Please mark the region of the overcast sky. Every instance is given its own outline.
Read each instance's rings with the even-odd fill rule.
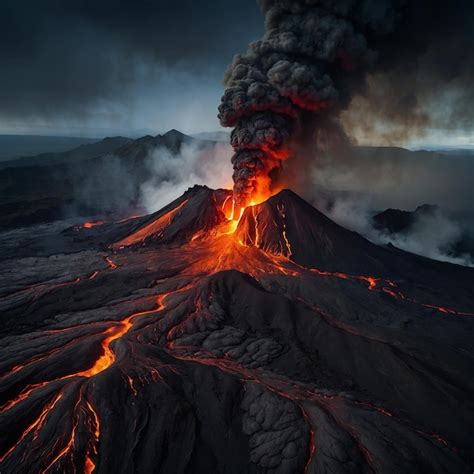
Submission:
[[[189,133],[219,129],[217,107],[223,91],[223,75],[234,54],[245,50],[249,42],[259,38],[263,31],[263,18],[254,0],[207,0],[203,2],[192,0],[67,0],[1,0],[0,6],[0,133],[28,133],[100,136],[115,133],[156,133],[176,128]]]
[[[0,134],[10,133],[99,137],[119,134],[131,136],[161,133],[173,128],[189,133],[218,130],[217,109],[223,90],[224,71],[235,54],[246,50],[248,43],[261,37],[263,30],[263,17],[254,0],[0,0]],[[433,45],[428,67],[412,67],[412,74],[407,75],[406,68],[397,75],[390,71],[381,84],[374,80],[369,103],[357,99],[344,118],[346,128],[362,143],[410,145],[406,140],[384,140],[384,136],[400,136],[407,133],[408,113],[402,106],[407,103],[398,89],[406,95],[418,84],[418,99],[422,99],[424,87],[428,98],[423,113],[437,107],[436,120],[418,136],[409,138],[415,146],[474,146],[472,118],[472,86],[457,97],[443,82],[432,81],[437,75],[442,78],[439,68],[457,73],[467,85],[471,82],[473,58],[472,48],[461,47],[473,33],[472,3],[468,0],[453,0],[464,6],[450,9],[459,13],[441,21],[446,31],[434,37],[427,34],[434,28],[426,21],[427,31],[418,34]],[[399,112],[398,125],[404,127],[403,134],[384,120],[393,113],[393,103]],[[444,111],[446,100],[438,100],[443,96],[456,105]],[[451,115],[460,110],[462,128]],[[446,54],[439,56],[440,48],[451,45]],[[391,82],[392,90],[385,88]]]

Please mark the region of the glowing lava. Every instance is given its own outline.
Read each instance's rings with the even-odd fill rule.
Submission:
[[[105,222],[100,220],[96,221],[87,222],[83,223],[82,226],[83,228],[90,229],[96,226],[99,226],[105,224]]]
[[[143,387],[147,383],[161,382],[166,384],[159,360],[149,359],[145,356],[164,351],[167,357],[212,367],[238,377],[243,382],[258,383],[264,388],[297,404],[309,429],[304,471],[311,472],[316,454],[316,441],[320,435],[306,404],[314,404],[327,410],[340,426],[354,438],[354,442],[368,465],[373,466],[375,457],[351,429],[351,421],[346,417],[347,407],[361,406],[395,423],[398,417],[390,410],[368,402],[345,399],[343,394],[327,395],[305,385],[262,370],[252,370],[231,358],[227,352],[220,358],[202,348],[198,354],[192,346],[180,345],[190,329],[196,329],[204,337],[207,330],[206,307],[200,293],[201,283],[221,271],[236,270],[253,277],[267,291],[271,284],[278,285],[280,293],[293,303],[303,305],[321,318],[329,320],[331,309],[319,309],[305,294],[286,294],[288,288],[297,286],[299,281],[313,283],[317,280],[341,281],[340,290],[370,291],[370,299],[392,297],[400,305],[415,304],[426,311],[436,311],[448,316],[470,316],[474,314],[419,301],[404,293],[403,284],[381,275],[354,274],[303,266],[294,261],[299,249],[295,242],[295,226],[291,203],[280,202],[271,209],[258,209],[258,198],[233,218],[236,211],[231,195],[218,203],[219,224],[210,231],[200,228],[185,244],[178,246],[164,246],[147,253],[148,265],[165,266],[168,261],[180,263],[170,275],[163,273],[147,287],[146,300],[140,303],[153,308],[131,313],[129,309],[112,319],[81,323],[67,328],[37,331],[34,354],[19,364],[17,358],[0,380],[11,384],[13,395],[2,407],[2,417],[13,417],[21,411],[32,410],[30,417],[3,449],[0,462],[11,463],[22,456],[27,462],[42,448],[43,438],[54,430],[54,440],[41,459],[41,468],[37,472],[67,472],[71,465],[88,474],[101,470],[101,444],[106,443],[107,417],[102,404],[95,405],[94,398],[100,392],[94,388],[109,378],[117,377],[132,406],[137,406],[144,397]],[[149,233],[164,233],[189,203],[185,200],[177,206],[115,244],[115,248],[144,241]],[[94,355],[78,368],[57,367],[57,356],[62,352],[68,356],[73,348],[89,349],[84,344],[88,339]],[[117,276],[126,271],[127,250],[120,253],[120,266],[108,256],[103,255],[109,269]],[[164,282],[177,290],[161,291],[150,299],[149,289]],[[94,270],[87,278],[101,284],[107,275]],[[29,371],[36,371],[35,383],[25,384]],[[65,424],[52,428],[64,409]],[[447,444],[440,435],[428,434],[438,443]],[[47,346],[43,340],[57,336],[59,341]],[[182,297],[173,298],[173,306],[168,303],[169,296],[182,292]],[[76,280],[58,285],[58,287],[81,282]],[[84,279],[83,283],[90,290],[92,283]],[[113,367],[106,376],[95,378]],[[49,365],[54,369],[50,372],[44,369]],[[174,312],[179,307],[183,315]],[[222,212],[228,219],[223,223]],[[79,335],[73,333],[81,327]]]
[[[172,221],[173,219],[182,209],[187,204],[188,200],[184,200],[180,205],[165,214],[144,227],[140,229],[126,238],[112,245],[112,248],[117,249],[117,248],[126,247],[142,242],[149,234],[158,234],[163,231]]]

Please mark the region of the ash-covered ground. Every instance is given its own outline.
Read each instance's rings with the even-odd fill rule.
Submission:
[[[120,473],[145,472],[174,473],[471,473],[474,466],[472,429],[474,425],[473,388],[474,270],[405,253],[393,246],[379,247],[339,226],[290,191],[282,191],[261,204],[246,209],[238,224],[225,219],[230,191],[195,187],[157,213],[114,223],[93,223],[83,227],[59,223],[8,231],[0,235],[0,285],[1,337],[0,382],[1,398],[0,471],[7,473],[55,472]]]

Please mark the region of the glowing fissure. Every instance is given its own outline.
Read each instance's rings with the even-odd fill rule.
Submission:
[[[60,391],[53,399],[53,400],[46,405],[41,412],[38,418],[25,429],[18,441],[1,456],[0,457],[0,463],[4,461],[26,438],[30,433],[34,431],[33,436],[33,440],[37,438],[39,430],[42,428],[49,413],[51,412],[62,397],[62,393]]]
[[[247,208],[247,215],[256,232],[250,242],[244,245],[230,229],[239,225],[239,221],[231,220],[221,226],[223,231],[210,234],[200,232],[194,236],[189,244],[179,249],[179,256],[187,263],[178,274],[182,277],[191,277],[191,282],[175,290],[158,295],[152,309],[133,313],[118,321],[108,321],[109,327],[94,335],[102,337],[100,344],[101,352],[89,368],[51,380],[28,385],[17,396],[2,407],[3,414],[28,398],[35,392],[55,382],[68,381],[44,406],[37,418],[26,427],[18,439],[0,458],[1,463],[29,439],[36,440],[48,417],[64,396],[64,391],[74,378],[89,380],[117,363],[117,355],[112,346],[114,342],[123,338],[131,331],[137,318],[162,311],[166,308],[165,301],[168,296],[195,288],[199,279],[223,270],[234,269],[250,275],[259,280],[267,274],[280,274],[290,277],[299,277],[304,274],[313,275],[363,283],[367,290],[383,294],[399,300],[414,303],[426,309],[435,310],[448,315],[465,315],[474,316],[474,314],[420,302],[403,294],[395,281],[380,277],[328,271],[304,267],[291,260],[293,253],[287,231],[286,211],[284,205],[278,205],[277,227],[281,229],[285,246],[279,254],[262,247],[261,232],[265,233],[267,223],[262,221],[256,207]],[[195,311],[182,321],[178,321],[166,331],[166,348],[175,358],[216,367],[229,373],[238,374],[241,379],[258,383],[270,390],[297,403],[300,407],[310,429],[309,452],[304,472],[308,471],[316,451],[314,431],[301,403],[309,400],[327,408],[333,413],[336,409],[329,402],[342,397],[317,394],[304,386],[288,382],[277,377],[264,380],[258,370],[246,369],[229,358],[217,359],[202,353],[197,356],[182,356],[176,353],[184,347],[176,344],[174,339],[184,332],[187,321],[201,311],[201,300],[195,295],[194,304]],[[74,408],[70,434],[42,472],[46,472],[66,457],[75,454],[76,438],[83,428],[77,410],[85,415],[84,421],[89,438],[85,451],[81,453],[84,472],[91,474],[96,470],[99,461],[100,419],[96,409],[82,394]],[[8,376],[34,363],[40,362],[76,342],[79,338],[15,366],[4,376]],[[133,396],[139,396],[139,386],[136,381],[145,382],[139,374],[135,381],[128,373],[124,373],[126,385]],[[385,417],[395,418],[391,412],[382,407],[352,400],[348,403],[369,407]],[[356,433],[351,434],[369,466],[374,464],[370,453],[358,440]],[[169,224],[178,210],[188,202],[184,201],[178,208],[162,216]],[[148,367],[153,380],[161,379],[160,372],[154,367]],[[119,266],[109,257],[105,257],[109,270],[115,270]],[[446,441],[438,435],[422,433],[447,446]],[[57,332],[69,331],[73,328],[46,331],[45,336],[53,335]],[[88,279],[94,279],[99,275],[97,270]],[[81,387],[85,386],[83,381],[79,381]],[[230,206],[224,203],[222,208]],[[351,428],[345,427],[349,433]]]
[[[217,236],[209,242],[205,243],[207,251],[195,266],[195,271],[209,272],[233,269],[247,273],[258,279],[260,274],[272,273],[276,271],[285,275],[297,277],[306,272],[320,276],[363,282],[369,291],[381,292],[396,299],[404,300],[408,302],[452,316],[474,316],[474,313],[466,312],[440,306],[423,303],[409,297],[397,290],[397,284],[391,279],[376,276],[358,275],[334,271],[328,271],[302,266],[291,260],[292,253],[291,244],[287,238],[286,223],[282,228],[286,248],[284,252],[274,253],[265,248],[261,248],[260,235],[257,230],[258,225],[257,216],[253,208],[249,207],[255,226],[255,237],[250,239],[251,244],[245,244],[234,235],[240,221],[237,221],[231,232],[217,232]],[[250,250],[255,249],[259,254],[243,255],[239,250],[239,246]],[[280,217],[286,218],[284,208],[279,208]],[[259,255],[261,256],[262,267],[258,268]]]
[[[143,242],[146,237],[152,234],[160,235],[172,222],[182,209],[188,202],[188,198],[175,208],[160,217],[144,227],[141,228],[124,239],[121,240],[111,246],[111,247],[115,249],[129,246]]]
[[[15,398],[3,406],[1,412],[4,413],[26,399],[37,390],[59,380],[66,380],[76,377],[91,378],[101,373],[113,365],[116,359],[116,355],[111,347],[112,342],[122,337],[129,332],[133,325],[135,318],[156,313],[164,310],[166,306],[164,300],[171,295],[188,290],[193,285],[189,284],[175,290],[161,294],[157,297],[155,305],[152,309],[133,313],[102,333],[108,336],[101,342],[102,352],[91,368],[52,380],[30,385]],[[84,466],[85,473],[92,473],[96,467],[94,458],[98,456],[98,451],[97,447],[100,439],[100,422],[98,414],[91,403],[86,400],[85,405],[89,414],[90,421],[88,422],[89,430],[93,438],[85,455]],[[34,429],[34,440],[43,426],[48,415],[52,411],[63,396],[64,386],[51,401],[47,403],[36,420],[25,429],[18,440],[0,457],[1,463],[22,444]],[[41,473],[45,473],[73,449],[79,422],[75,413],[83,398],[81,393],[73,411],[74,420],[69,439],[65,445]],[[134,395],[138,394],[131,378],[127,376],[127,380]]]
[[[114,270],[119,267],[118,266],[108,255],[105,259],[107,264],[111,270]]]
[[[105,222],[100,220],[96,221],[88,222],[83,223],[82,227],[88,229],[90,229],[96,226],[99,226],[105,224]]]
[[[133,326],[133,322],[135,318],[156,313],[165,310],[164,300],[172,294],[178,293],[189,289],[191,285],[185,285],[184,287],[158,296],[154,308],[147,310],[134,313],[120,321],[113,326],[106,329],[102,334],[106,335],[101,344],[102,350],[101,354],[91,367],[88,369],[54,379],[30,385],[16,397],[1,407],[0,413],[6,412],[30,396],[36,390],[56,381],[65,380],[77,377],[91,378],[101,373],[113,365],[116,359],[116,355],[111,346],[112,342],[121,338],[128,333]]]
[[[90,402],[86,400],[86,405],[91,415],[91,419],[89,423],[89,432],[93,434],[93,438],[90,442],[92,446],[87,451],[85,460],[84,465],[84,469],[86,474],[92,474],[92,473],[96,467],[96,463],[94,461],[92,457],[97,457],[99,453],[98,450],[98,446],[100,439],[100,420],[98,415],[96,411]]]
[[[282,220],[282,234],[286,247],[286,251],[285,253],[288,258],[291,258],[292,254],[291,245],[288,239],[285,218],[286,220],[285,208],[283,204],[278,204],[277,207],[278,212]]]

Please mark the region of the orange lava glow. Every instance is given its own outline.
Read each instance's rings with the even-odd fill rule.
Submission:
[[[111,248],[119,248],[133,245],[142,242],[148,235],[163,232],[173,219],[181,210],[187,204],[188,200],[186,199],[179,205],[177,207],[166,213],[159,218],[153,221],[149,224],[141,228],[124,239],[112,245]]]
[[[88,431],[92,434],[91,447],[87,453],[85,459],[84,466],[84,470],[85,474],[92,474],[96,466],[92,456],[97,457],[98,455],[98,446],[100,439],[100,422],[99,417],[97,413],[92,404],[88,401],[86,401],[86,405],[88,410],[91,415],[91,418],[88,425]]]
[[[69,453],[72,448],[74,445],[77,427],[77,422],[73,427],[68,441],[67,443],[59,452],[48,465],[45,469],[41,471],[41,474],[45,474],[64,456]]]
[[[99,418],[92,404],[87,401],[86,400],[86,404],[93,418],[95,428],[94,433],[96,441],[98,442],[100,437],[100,423]]]
[[[87,454],[84,466],[84,473],[87,474],[92,474],[96,466],[95,464],[89,456]]]
[[[113,261],[110,257],[106,257],[105,259],[107,264],[111,270],[118,268],[118,265],[114,262]]]
[[[131,319],[134,315],[132,315],[122,321],[116,326],[109,328],[106,332],[110,335],[104,339],[102,343],[102,355],[98,358],[90,369],[74,374],[76,376],[91,377],[96,375],[110,367],[114,362],[116,357],[114,352],[111,348],[111,343],[120,338],[129,331],[132,326]]]
[[[23,441],[34,429],[33,439],[37,438],[39,431],[43,426],[48,415],[51,412],[62,397],[62,393],[60,391],[53,399],[53,400],[44,407],[38,418],[25,429],[20,438],[17,442],[0,457],[0,463],[12,453]]]
[[[255,206],[269,198],[273,193],[264,181],[246,208],[236,209],[232,194],[223,201],[222,210],[227,219],[215,232],[199,231],[192,237],[190,243],[173,250],[185,264],[186,272],[179,275],[187,282],[177,289],[146,297],[147,310],[119,315],[121,319],[96,322],[95,330],[86,335],[93,338],[94,357],[78,369],[60,368],[60,375],[52,375],[51,379],[19,387],[16,396],[0,408],[1,415],[32,396],[34,407],[34,421],[29,420],[19,437],[0,457],[0,464],[20,447],[37,440],[41,429],[54,422],[55,418],[49,416],[52,411],[66,405],[67,390],[75,385],[81,388],[73,410],[69,404],[68,411],[73,414],[66,429],[56,441],[53,448],[44,462],[48,466],[40,472],[66,472],[66,462],[78,463],[84,473],[91,474],[100,468],[101,419],[91,393],[85,389],[95,384],[96,380],[87,381],[114,366],[122,372],[122,382],[136,398],[144,384],[138,370],[130,375],[124,371],[123,361],[127,352],[133,353],[133,344],[140,341],[140,330],[162,315],[156,314],[166,310],[165,316],[172,313],[169,302],[170,296],[193,289],[200,278],[226,270],[236,270],[249,275],[262,283],[268,275],[303,278],[313,281],[323,279],[330,282],[342,280],[341,285],[352,285],[356,291],[369,291],[372,298],[394,298],[394,304],[416,304],[423,311],[431,310],[450,316],[474,316],[474,313],[468,313],[419,301],[402,292],[403,284],[378,276],[359,275],[304,267],[295,262],[291,239],[292,233],[288,231],[287,209],[282,205],[277,205],[276,228],[280,233],[277,247],[266,249],[260,214]],[[305,471],[309,471],[316,452],[315,435],[310,417],[300,404],[309,400],[324,404],[329,399],[341,397],[337,395],[322,395],[302,385],[290,384],[283,379],[263,379],[261,371],[248,369],[239,365],[226,354],[224,358],[180,356],[173,353],[174,358],[217,367],[223,371],[240,375],[242,380],[260,383],[268,389],[299,404],[310,430],[309,451]],[[185,200],[176,207],[114,245],[119,248],[141,242],[148,234],[164,232],[189,201]],[[80,336],[57,344],[48,350],[14,366],[2,379],[40,361],[46,361],[59,351],[78,343],[84,335],[85,330]],[[166,333],[168,350],[179,350],[173,337],[184,332],[189,320],[176,321]],[[194,301],[195,312],[187,312],[188,318],[198,317],[203,307],[196,291],[182,298],[186,305]],[[83,323],[71,328],[43,331],[39,337],[53,336],[90,323]],[[240,223],[247,226],[254,229],[245,238],[235,232]],[[303,299],[303,295],[294,299],[294,303],[301,303],[323,315],[323,311]],[[395,417],[392,413],[380,406],[369,406],[385,417]],[[359,446],[369,465],[373,465],[371,455],[364,446]],[[114,271],[119,266],[109,257],[104,255],[108,268]],[[156,367],[149,367],[151,378],[157,381],[161,376]],[[57,391],[54,396],[44,388],[60,381],[65,382],[59,387],[51,386]],[[93,281],[100,273],[95,270],[88,278]],[[60,283],[57,287],[78,283],[80,278],[72,282]],[[81,444],[81,435],[87,432],[87,442]],[[440,436],[431,434],[439,443],[446,443]],[[103,222],[83,224],[88,229]],[[145,316],[154,316],[143,320],[136,326],[136,320]],[[127,351],[118,351],[119,345],[126,345]],[[120,265],[124,263],[126,257],[120,254]],[[38,405],[44,396],[44,405]],[[278,282],[284,282],[285,278],[278,278]],[[102,417],[102,429],[106,420]],[[332,414],[338,415],[335,407]],[[80,462],[76,459],[80,451]],[[42,391],[37,397],[33,394]]]
[[[128,221],[134,219],[138,218],[143,217],[143,214],[139,214],[135,215],[132,215],[117,221],[116,220],[117,225],[119,223],[123,223]]]
[[[138,392],[135,387],[134,384],[133,380],[130,376],[126,375],[127,380],[129,387],[131,390],[134,396],[137,396],[138,394]]]
[[[246,208],[258,205],[264,202],[274,195],[281,191],[283,188],[282,184],[276,185],[274,184],[269,176],[265,174],[261,174],[256,176],[252,182],[253,188],[251,194],[247,197],[245,205],[242,207],[237,207],[233,199],[229,201],[229,197],[224,201],[223,208],[224,213],[227,219],[239,221],[242,216],[244,211]],[[280,162],[288,157],[287,150],[275,161]]]
[[[87,222],[83,223],[82,227],[85,228],[89,229],[94,227],[97,226],[105,224],[105,222],[103,221],[97,220],[99,221],[95,221]]]
[[[223,203],[222,208],[222,210],[227,220],[231,220],[233,219],[234,209],[234,201],[232,195],[228,195],[230,196],[227,196]]]

